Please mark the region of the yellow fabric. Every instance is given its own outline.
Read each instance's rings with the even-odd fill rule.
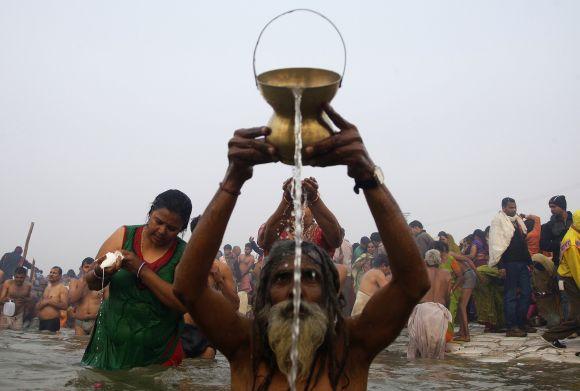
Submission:
[[[562,240],[561,245],[561,261],[558,270],[558,274],[563,277],[570,277],[574,279],[579,289],[580,287],[580,210],[576,210],[573,215],[573,223]]]

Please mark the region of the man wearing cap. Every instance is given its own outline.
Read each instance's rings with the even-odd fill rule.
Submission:
[[[550,210],[552,215],[549,222],[543,225],[541,231],[540,244],[541,250],[553,253],[553,261],[557,269],[560,261],[560,245],[563,238],[569,228],[572,224],[573,218],[571,212],[567,211],[567,202],[564,195],[558,195],[550,198],[549,203]]]

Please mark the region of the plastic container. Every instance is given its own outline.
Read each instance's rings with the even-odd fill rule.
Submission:
[[[16,308],[16,306],[14,302],[10,300],[4,304],[2,314],[3,312],[3,315],[10,317],[14,316]]]

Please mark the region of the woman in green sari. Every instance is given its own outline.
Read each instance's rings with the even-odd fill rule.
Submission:
[[[503,298],[504,277],[496,267],[491,267],[488,265],[482,265],[477,268],[477,273],[479,277],[479,282],[474,291],[474,297],[476,301],[478,318],[478,323],[485,325],[484,332],[503,332],[505,326]]]
[[[83,364],[105,370],[127,369],[155,364],[168,365],[178,365],[184,357],[179,338],[183,325],[183,314],[186,310],[173,294],[172,287],[175,269],[185,248],[185,242],[177,236],[187,227],[192,208],[190,199],[183,193],[177,190],[169,190],[157,196],[152,204],[146,225],[132,226],[122,226],[107,239],[98,252],[96,266],[85,278],[90,289],[99,290],[108,285],[108,297],[102,302],[92,335],[82,360]],[[105,254],[119,250],[124,254],[121,263],[105,268],[104,273],[100,266]]]

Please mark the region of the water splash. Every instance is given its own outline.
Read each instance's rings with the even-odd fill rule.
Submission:
[[[294,132],[295,142],[292,194],[294,210],[294,232],[295,248],[294,271],[293,300],[292,342],[290,356],[292,365],[288,380],[291,391],[296,391],[296,381],[298,369],[298,341],[300,329],[300,323],[299,314],[301,302],[301,268],[302,246],[302,219],[303,215],[302,198],[302,142],[301,127],[302,117],[300,108],[302,96],[302,89],[293,87],[292,91],[294,96],[295,104]]]

